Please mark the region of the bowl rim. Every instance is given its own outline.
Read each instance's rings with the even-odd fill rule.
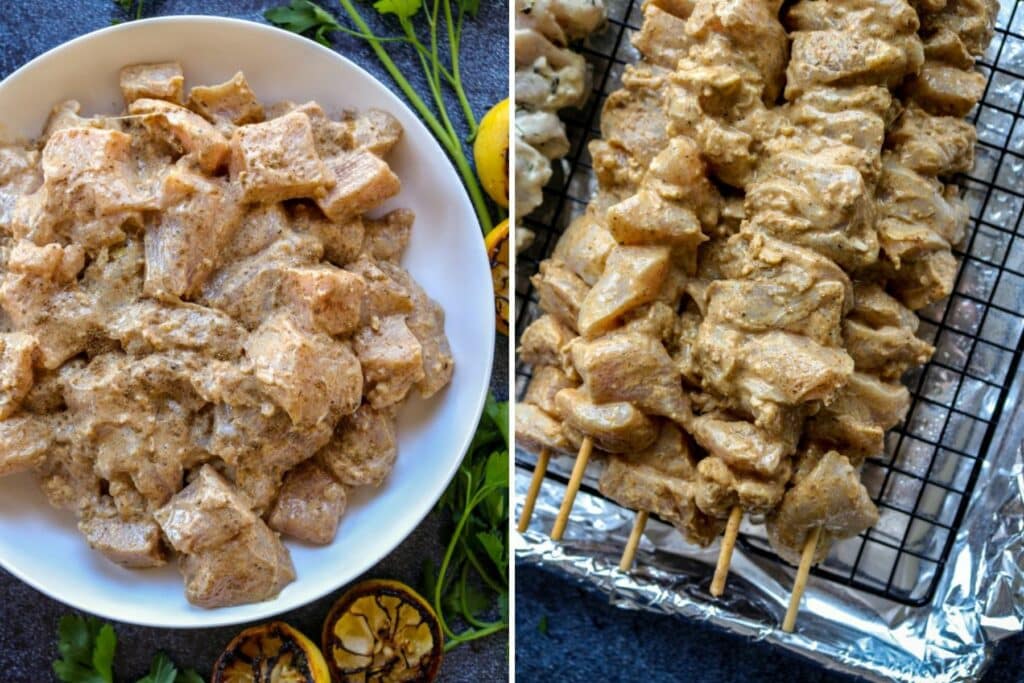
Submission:
[[[455,475],[467,453],[491,390],[490,380],[493,376],[496,334],[494,325],[487,325],[481,340],[484,350],[487,381],[482,382],[470,413],[475,418],[457,448],[460,457],[452,459],[436,497],[422,498],[431,502],[405,517],[411,522],[405,531],[383,546],[381,554],[370,562],[357,562],[358,570],[345,582],[325,582],[307,595],[283,602],[280,596],[270,600],[238,606],[249,609],[244,614],[231,607],[195,611],[196,618],[176,619],[171,625],[138,616],[128,604],[123,612],[114,613],[95,607],[79,596],[83,590],[62,592],[35,579],[26,572],[11,566],[0,554],[0,568],[52,599],[73,608],[123,623],[162,629],[203,629],[237,625],[267,619],[308,605],[356,580],[383,560],[410,537],[434,508]],[[20,66],[0,81],[0,93],[12,81],[27,77],[44,62],[60,58],[65,51],[98,38],[155,25],[215,24],[235,29],[260,31],[272,36],[294,42],[328,55],[370,82],[389,100],[389,108],[405,110],[413,124],[426,139],[430,158],[444,159],[443,173],[448,173],[462,190],[454,200],[462,203],[468,215],[474,216],[474,225],[479,225],[467,192],[451,160],[419,115],[386,84],[348,57],[315,41],[267,24],[240,18],[210,15],[180,14],[134,20],[94,30],[53,47]],[[488,259],[482,237],[475,249],[485,263]],[[0,127],[0,140],[6,139]]]

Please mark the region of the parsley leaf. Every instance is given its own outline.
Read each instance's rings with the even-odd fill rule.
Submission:
[[[474,437],[458,472],[439,502],[438,507],[451,513],[455,526],[448,540],[444,559],[438,569],[427,563],[422,581],[447,636],[446,650],[508,628],[508,508],[509,484],[508,402],[499,403],[490,395]],[[468,627],[456,633],[450,620],[455,617]],[[500,616],[496,621],[482,621],[495,613]]]
[[[156,655],[151,664],[150,670],[148,675],[136,683],[175,683],[178,673],[177,668],[165,654],[161,652]]]
[[[308,0],[291,0],[290,5],[273,8],[265,12],[264,16],[267,20],[275,25],[295,33],[308,35],[312,31],[311,37],[324,46],[331,47],[326,34],[343,29],[334,16],[318,5]]]
[[[418,13],[422,7],[422,0],[377,0],[373,6],[381,15],[393,14],[400,20],[406,20],[410,19]]]
[[[61,618],[58,625],[58,650],[62,658],[53,663],[53,669],[59,680],[65,683],[113,683],[112,664],[114,653],[116,649],[116,634],[110,624],[101,624],[97,618],[68,615]]]
[[[53,663],[53,669],[59,680],[65,683],[113,683],[113,664],[117,643],[117,635],[112,626],[91,616],[65,615],[58,622],[58,650],[62,658]],[[152,661],[149,674],[136,683],[205,683],[203,678],[191,668],[181,673],[167,655],[161,652]]]

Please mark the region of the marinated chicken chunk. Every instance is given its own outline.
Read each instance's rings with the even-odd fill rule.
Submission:
[[[600,278],[588,292],[579,305],[578,324],[581,335],[590,338],[606,332],[618,323],[627,312],[656,298],[668,273],[670,252],[666,246],[616,246],[608,255],[606,266]]]
[[[186,597],[195,605],[210,608],[268,599],[275,596],[296,577],[287,551],[278,538],[249,508],[248,501],[211,467],[207,466],[200,470],[197,478],[154,515],[169,542],[182,556],[180,568],[186,580]]]
[[[532,376],[524,397],[524,401],[539,408],[549,415],[558,415],[558,410],[555,400],[556,394],[564,388],[576,388],[579,384],[557,366],[534,366]]]
[[[565,434],[560,421],[539,407],[529,403],[517,403],[515,411],[515,435],[517,447],[537,453],[546,448],[550,453],[575,453],[574,447]]]
[[[181,65],[176,62],[125,66],[120,73],[120,87],[126,103],[130,104],[136,100],[145,98],[160,99],[175,103],[181,103],[184,84],[184,75]]]
[[[815,528],[821,528],[824,535],[813,558],[819,563],[827,553],[831,541],[855,536],[878,522],[878,511],[860,480],[858,473],[847,457],[835,451],[829,451],[820,457],[809,473],[787,492],[777,510],[768,518],[767,527],[769,541],[777,554],[790,563],[797,564],[807,535]]]
[[[317,458],[337,480],[348,486],[380,486],[390,472],[397,457],[397,437],[395,416],[389,408],[379,409],[365,402],[356,411],[342,419],[336,427],[334,438],[317,454]]]
[[[86,542],[109,559],[126,567],[155,567],[177,556],[191,603],[210,608],[270,599],[296,577],[288,551],[266,523],[294,538],[320,544],[332,542],[345,508],[346,488],[383,483],[398,457],[397,414],[411,387],[428,398],[449,384],[455,366],[445,332],[445,312],[400,265],[413,228],[413,211],[398,208],[376,219],[363,216],[400,190],[399,180],[384,159],[402,138],[398,120],[383,110],[351,111],[334,120],[315,101],[264,108],[241,72],[222,84],[194,87],[183,103],[184,73],[177,63],[127,66],[120,74],[127,115],[85,117],[74,100],[56,106],[40,139],[28,146],[0,146],[0,476],[34,469],[50,503],[74,513]]]
[[[572,330],[550,314],[545,314],[533,321],[521,334],[518,356],[522,362],[536,366],[550,365],[560,367],[564,365],[564,350],[570,341],[576,336]]]
[[[346,490],[320,465],[313,461],[307,461],[289,472],[286,476],[280,492],[267,521],[270,528],[283,534],[311,543],[322,545],[328,544],[334,539],[338,525],[346,507]]]
[[[666,423],[661,429],[657,440],[649,447],[634,454],[609,456],[599,482],[599,491],[627,508],[651,512],[676,527],[689,542],[707,546],[721,533],[722,525],[718,520],[708,517],[696,507],[694,500],[695,486],[693,479],[697,462],[690,450],[684,435],[674,424]]]
[[[100,552],[117,564],[130,568],[146,568],[162,566],[167,562],[167,553],[162,544],[159,526],[153,520],[126,521],[115,515],[108,517],[94,516],[79,521],[79,529],[85,536],[91,548]]]
[[[667,351],[659,340],[647,334],[622,329],[590,341],[579,339],[570,345],[573,366],[583,380],[584,389],[596,403],[631,402],[647,413],[666,417],[680,424],[686,423],[690,416],[689,405],[682,391],[681,379]]]
[[[658,431],[656,423],[636,407],[628,402],[594,403],[583,390],[572,388],[560,390],[555,398],[558,413],[568,426],[592,438],[597,448],[610,453],[631,453],[647,447],[656,439]]]

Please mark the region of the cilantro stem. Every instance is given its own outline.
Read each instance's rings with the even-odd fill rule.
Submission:
[[[489,587],[499,594],[505,591],[505,588],[491,577],[488,572],[484,569],[481,563],[464,539],[461,539],[462,549],[470,563]]]
[[[460,45],[464,15],[464,8],[460,5],[457,24],[453,26],[452,14],[449,0],[442,0],[444,4],[446,23],[448,29],[450,56],[452,66],[453,88],[458,98],[470,131],[469,141],[475,140],[478,129],[478,124],[463,88],[460,69]]]
[[[366,35],[366,39],[380,61],[408,100],[424,120],[452,159],[466,187],[484,233],[489,232],[493,225],[488,208],[478,181],[464,154],[461,143],[457,138],[451,137],[422,99],[415,91],[373,33],[351,0],[338,0],[358,29]]]
[[[477,628],[487,628],[501,622],[487,622],[477,619],[468,606],[466,602],[466,592],[465,587],[468,580],[468,565],[463,565],[460,581],[459,601],[459,605],[462,612],[462,616],[468,623]]]
[[[508,625],[503,622],[497,622],[486,628],[469,631],[458,636],[453,636],[445,645],[445,651],[447,652],[464,643],[483,638],[508,628]]]

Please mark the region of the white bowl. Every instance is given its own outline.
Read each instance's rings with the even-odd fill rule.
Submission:
[[[56,600],[110,619],[158,627],[211,627],[261,619],[308,603],[360,576],[405,539],[432,508],[453,475],[471,439],[487,393],[492,362],[494,328],[490,273],[477,219],[458,176],[436,140],[399,98],[357,65],[310,40],[267,26],[239,20],[194,16],[151,19],[119,25],[80,37],[40,56],[0,83],[0,139],[28,139],[38,136],[53,104],[65,99],[79,99],[85,114],[117,112],[124,108],[118,85],[118,69],[128,64],[174,60],[182,62],[188,85],[223,82],[241,69],[262,102],[316,100],[332,115],[344,109],[384,108],[399,119],[406,132],[389,161],[402,181],[402,192],[385,208],[410,207],[418,216],[403,264],[447,313],[446,327],[456,364],[452,385],[430,400],[411,399],[399,415],[399,457],[389,480],[378,490],[358,490],[352,497],[333,544],[321,548],[288,541],[298,576],[275,600],[209,611],[190,605],[184,597],[182,579],[174,564],[157,570],[125,570],[89,549],[71,514],[51,509],[29,474],[0,479],[0,565]]]

